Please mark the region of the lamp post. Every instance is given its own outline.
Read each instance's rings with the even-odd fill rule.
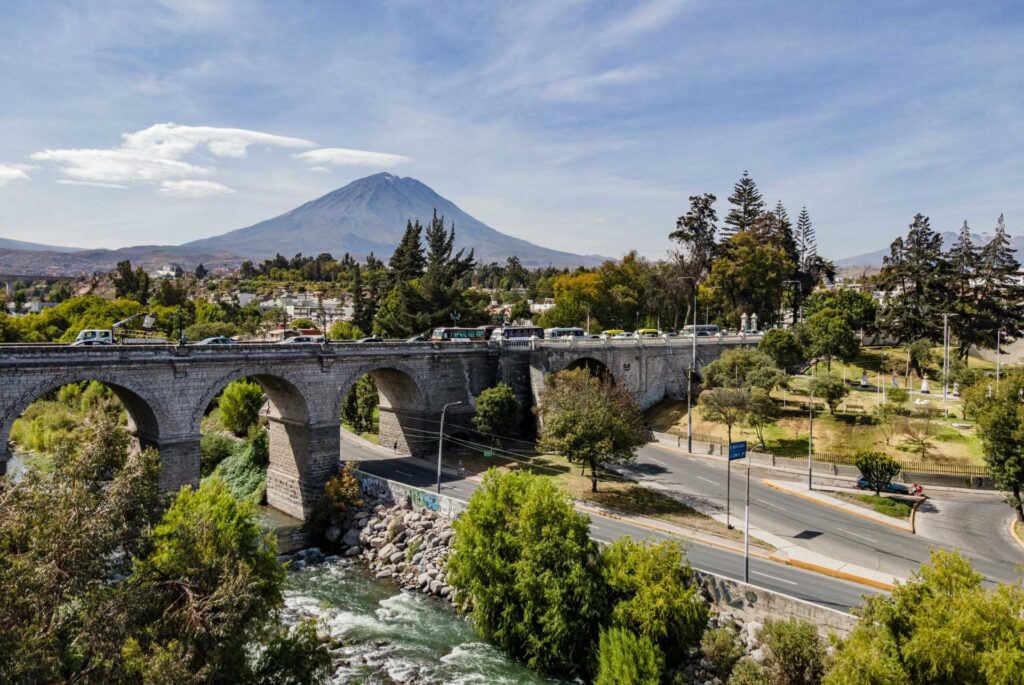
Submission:
[[[949,365],[949,317],[956,314],[943,313],[943,330],[944,334],[943,343],[943,403],[944,415],[948,418],[948,387]]]
[[[693,283],[693,321],[691,362],[688,374],[687,405],[687,438],[688,452],[693,453],[692,409],[693,375],[696,366],[697,340],[697,303],[698,283],[696,277],[683,277],[683,280],[691,280]]]
[[[813,491],[813,467],[812,463],[813,449],[813,426],[814,396],[813,376],[809,382],[809,428],[808,451],[808,489]]]
[[[443,405],[440,422],[439,437],[437,471],[437,493],[440,494],[441,490],[442,458],[444,435],[444,424],[446,411],[448,407],[462,404],[461,400]]]

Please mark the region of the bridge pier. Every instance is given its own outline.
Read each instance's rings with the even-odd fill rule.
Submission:
[[[200,477],[200,435],[167,438],[140,438],[140,444],[143,448],[152,447],[158,450],[161,466],[158,483],[160,492],[173,494],[186,485],[198,489]]]
[[[269,416],[269,462],[267,472],[267,505],[299,519],[306,519],[323,496],[324,484],[336,472],[340,450],[339,423],[312,424]]]

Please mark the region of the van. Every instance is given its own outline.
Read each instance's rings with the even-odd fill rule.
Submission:
[[[112,345],[114,342],[112,330],[108,329],[87,329],[80,331],[72,345],[73,346],[106,345]]]

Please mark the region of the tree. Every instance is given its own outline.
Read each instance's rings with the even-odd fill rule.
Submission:
[[[1024,288],[1019,281],[1020,267],[1005,231],[1005,222],[1000,214],[992,239],[979,252],[974,291],[973,316],[967,316],[964,322],[952,322],[958,326],[960,356],[966,359],[967,353],[972,345],[989,350],[995,348],[998,331],[1002,331],[1002,341],[1011,343],[1018,335],[1020,328],[1019,304],[1024,297]]]
[[[514,303],[509,312],[509,321],[506,323],[521,323],[531,319],[531,312],[529,302],[523,298]]]
[[[805,304],[805,313],[808,318],[821,311],[830,310],[845,317],[851,329],[857,331],[873,328],[877,312],[872,294],[849,288],[841,288],[832,290],[816,291],[807,298]]]
[[[770,396],[768,391],[759,387],[755,387],[750,392],[748,403],[747,422],[754,430],[763,450],[767,450],[764,431],[766,426],[773,424],[781,415],[777,404]]]
[[[194,270],[194,274],[197,280],[201,280],[206,278],[209,274],[208,270],[203,263],[199,263]]]
[[[704,417],[711,421],[724,424],[727,429],[728,442],[732,444],[732,428],[746,417],[749,408],[750,394],[749,390],[741,388],[723,388],[704,389],[699,396],[699,406]]]
[[[777,315],[781,301],[784,281],[793,273],[794,265],[782,247],[765,242],[750,231],[740,231],[720,246],[719,255],[712,264],[706,285],[714,289],[715,297],[727,312],[730,321],[735,325],[743,313],[756,313],[763,324],[770,324]]]
[[[464,256],[463,248],[454,253],[455,235],[454,223],[449,230],[445,229],[443,216],[438,216],[436,210],[425,234],[427,250],[425,263],[426,269],[421,280],[421,286],[430,325],[445,324],[452,310],[457,310],[465,316],[465,310],[469,309],[462,296],[464,289],[463,280],[473,269],[475,264],[473,250]]]
[[[868,451],[861,451],[856,454],[854,463],[864,477],[875,492],[876,496],[880,496],[882,489],[889,485],[894,477],[899,474],[901,468],[898,462],[891,457],[883,453]]]
[[[837,407],[849,393],[849,389],[841,377],[830,372],[814,375],[810,381],[810,387],[812,395],[823,399],[828,406],[831,414],[834,414]]]
[[[978,434],[982,443],[987,468],[999,488],[1010,493],[1009,499],[1016,513],[1017,521],[1024,524],[1024,506],[1022,506],[1021,491],[1024,487],[1024,407],[1019,400],[1018,393],[1024,386],[1024,379],[1020,376],[1008,378],[1002,385],[999,394],[982,402],[977,412]]]
[[[857,355],[860,346],[856,335],[846,315],[836,309],[823,309],[809,316],[805,325],[806,333],[810,342],[810,350],[813,357],[826,359],[826,368],[830,370],[833,357],[845,361],[851,360]]]
[[[358,434],[378,432],[374,419],[374,413],[377,408],[379,400],[379,393],[371,375],[365,374],[356,381],[343,400],[341,415],[342,421],[350,426],[353,432]]]
[[[806,361],[806,354],[802,343],[797,333],[790,329],[771,329],[766,331],[757,349],[766,354],[772,359],[777,367],[783,370],[792,369],[801,365]]]
[[[931,341],[927,339],[919,339],[912,342],[908,347],[908,364],[911,370],[915,372],[919,378],[924,378],[927,369],[935,360]]]
[[[593,685],[659,685],[664,667],[664,657],[659,648],[647,637],[637,635],[625,629],[613,627],[601,630],[598,651],[598,669]]]
[[[724,387],[729,388],[742,388],[759,387],[769,391],[785,383],[786,374],[776,366],[773,359],[759,349],[738,348],[724,352],[718,359],[704,367],[702,372],[704,388]]]
[[[247,379],[241,379],[232,382],[227,385],[221,395],[219,402],[220,415],[222,424],[238,436],[246,435],[251,426],[256,425],[259,419],[259,413],[264,401],[264,392],[261,386],[254,381]]]
[[[389,268],[392,279],[392,283],[407,282],[422,275],[425,263],[421,239],[422,227],[419,222],[407,221],[407,226],[399,243],[389,261]]]
[[[521,406],[510,386],[502,382],[495,386],[484,390],[477,398],[475,412],[472,421],[475,428],[482,433],[488,434],[494,444],[500,445],[500,438],[515,432],[519,425],[521,414]]]
[[[332,323],[328,331],[327,335],[330,340],[358,340],[366,335],[364,331],[353,322],[341,320],[339,320]]]
[[[586,677],[591,673],[594,644],[607,607],[595,543],[589,537],[589,518],[575,511],[568,497],[548,479],[524,471],[502,472],[492,469],[485,474],[482,485],[471,495],[466,511],[454,521],[453,551],[447,562],[448,579],[456,591],[456,603],[467,607],[479,634],[529,666],[572,677]]]
[[[890,245],[890,255],[885,257],[878,279],[879,286],[890,293],[881,311],[880,320],[883,329],[899,341],[905,343],[922,337],[934,341],[941,339],[942,313],[949,309],[949,267],[942,250],[942,237],[932,229],[928,217],[916,214],[905,238],[898,238]]]
[[[647,639],[662,652],[668,665],[673,666],[683,661],[688,647],[697,643],[707,623],[708,609],[696,587],[693,572],[685,560],[682,548],[676,540],[657,543],[637,542],[626,536],[610,544],[602,551],[602,571],[607,588],[610,610],[610,625],[628,631],[642,639]]]
[[[403,338],[408,337],[424,329],[426,321],[423,316],[425,304],[418,290],[406,281],[399,281],[381,301],[376,313],[373,326],[374,333],[383,337]]]
[[[148,303],[150,291],[150,281],[149,276],[141,266],[133,271],[130,260],[124,260],[117,263],[115,272],[113,273],[112,278],[115,288],[115,297],[133,300],[144,305]]]
[[[289,634],[280,624],[284,571],[277,561],[273,535],[260,532],[252,505],[239,503],[217,481],[207,482],[197,491],[184,488],[161,515],[161,496],[158,489],[159,459],[154,450],[131,451],[127,431],[101,412],[88,416],[78,440],[66,442],[51,474],[30,471],[18,482],[5,481],[0,489],[0,585],[0,682],[179,683],[241,682],[262,685],[285,682],[304,685],[323,681],[330,668],[330,655],[307,625]],[[283,662],[290,664],[287,681],[281,678]]]
[[[753,226],[754,222],[765,210],[763,199],[754,181],[745,169],[739,181],[734,185],[733,194],[727,199],[732,206],[725,219],[725,224],[732,228],[723,228],[723,240],[727,240],[736,234],[748,230]]]
[[[633,460],[637,449],[646,443],[647,435],[640,409],[631,393],[607,377],[594,377],[586,368],[563,371],[549,376],[541,393],[538,413],[542,421],[539,449],[563,455],[571,462],[589,465],[591,471],[592,491],[596,492],[598,485],[597,467],[607,463],[625,463]]]
[[[805,205],[801,210],[798,216],[795,234],[797,249],[799,256],[799,268],[803,271],[807,270],[814,257],[817,257],[815,231],[812,224],[809,213]]]
[[[707,275],[717,248],[718,218],[714,205],[716,198],[712,193],[689,197],[690,209],[686,214],[677,219],[676,230],[669,234],[669,238],[677,243],[682,248],[677,257],[677,267],[690,294],[687,298],[688,303],[692,298],[693,286]],[[689,321],[692,317],[692,313],[683,319]]]
[[[351,294],[352,300],[352,323],[362,331],[371,331],[376,305],[372,298],[368,298],[364,290],[362,271],[359,264],[354,264],[353,269]]]
[[[1000,585],[990,590],[982,586],[983,576],[972,569],[969,561],[957,553],[933,548],[930,563],[922,566],[908,582],[897,584],[890,594],[867,597],[857,625],[849,637],[838,643],[830,668],[823,681],[826,685],[845,685],[849,683],[867,683],[920,685],[974,683],[1006,684],[1019,683],[1024,667],[1024,648],[1019,637],[1024,633],[1024,591],[1019,584]]]

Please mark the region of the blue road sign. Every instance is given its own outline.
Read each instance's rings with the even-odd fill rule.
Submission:
[[[747,444],[746,440],[739,442],[734,442],[729,444],[729,461],[742,459],[746,456]]]

